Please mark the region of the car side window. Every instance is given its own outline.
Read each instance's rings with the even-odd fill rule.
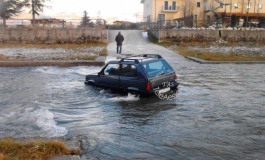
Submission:
[[[137,77],[138,76],[136,66],[135,65],[127,64],[122,64],[121,67],[121,76],[132,77]]]
[[[119,75],[119,64],[108,64],[108,65],[104,70],[104,75]]]

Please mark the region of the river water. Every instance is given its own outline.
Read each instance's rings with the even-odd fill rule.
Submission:
[[[89,67],[85,66],[64,68],[58,67],[42,67],[0,68],[0,139],[7,136],[18,137],[36,137],[78,136],[82,137],[83,159],[263,159],[265,155],[265,73],[263,64],[250,65],[244,64],[197,64],[168,51],[168,53],[163,52],[163,56],[168,60],[176,72],[180,83],[178,98],[168,101],[155,97],[140,99],[131,95],[124,96],[110,93],[110,91],[84,85],[85,75],[98,71],[102,67]]]

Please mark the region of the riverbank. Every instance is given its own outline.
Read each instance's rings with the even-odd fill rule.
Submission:
[[[0,139],[0,160],[11,159],[9,160],[16,159],[32,159],[47,160],[45,159],[54,160],[66,160],[64,159],[73,160],[79,160],[80,158],[80,141],[79,139],[75,137],[71,138],[62,137],[52,138],[23,138],[15,139],[8,137],[6,138]]]

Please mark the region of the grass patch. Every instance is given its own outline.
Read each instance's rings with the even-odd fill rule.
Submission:
[[[175,51],[181,55],[185,56],[186,57],[193,57],[202,59],[210,61],[265,61],[265,55],[252,52],[254,53],[229,53],[223,54],[225,53],[211,52],[204,52],[190,49],[189,47],[193,46],[206,47],[210,46],[214,46],[213,44],[203,43],[197,43],[193,44],[187,43],[182,44],[180,43],[178,44],[174,43],[170,42],[172,43],[161,43],[161,45],[174,51]],[[225,44],[221,46],[237,46],[239,45],[233,44]],[[219,46],[218,44],[217,47]]]
[[[24,142],[17,141],[11,138],[5,138],[0,140],[0,160],[7,160],[28,159],[32,159],[45,160],[58,155],[77,155],[79,154],[79,150],[75,150],[69,149],[61,142],[53,140],[54,141],[50,141],[36,140],[23,143]]]

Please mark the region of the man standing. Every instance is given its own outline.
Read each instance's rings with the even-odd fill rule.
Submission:
[[[115,40],[117,43],[117,53],[121,54],[122,48],[122,43],[124,40],[124,38],[122,34],[121,36],[121,32],[119,32],[115,39]]]

